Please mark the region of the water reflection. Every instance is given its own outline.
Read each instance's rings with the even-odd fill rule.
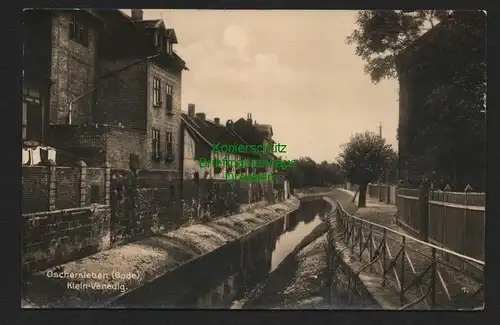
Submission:
[[[135,291],[123,297],[114,306],[152,308],[230,308],[235,301],[243,299],[254,292],[304,237],[308,234],[323,220],[330,206],[323,201],[302,202],[301,207],[296,211],[241,240],[234,242],[215,252],[174,271]]]
[[[303,202],[297,211],[286,216],[285,215],[286,232],[279,237],[277,242],[275,251],[273,253],[270,272],[274,271],[285,258],[285,257],[289,255],[300,241],[306,236],[317,226],[323,221],[330,206],[324,200]]]

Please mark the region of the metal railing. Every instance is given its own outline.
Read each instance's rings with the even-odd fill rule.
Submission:
[[[334,275],[344,252],[350,252],[349,258],[361,267],[353,271],[358,278],[361,273],[366,272],[380,276],[381,285],[394,290],[395,296],[399,296],[399,310],[412,309],[476,309],[484,307],[484,262],[422,241],[408,235],[389,228],[351,215],[345,211],[341,204],[337,200],[336,218],[328,221],[336,223],[335,227],[330,227],[328,242],[329,260],[328,267]],[[456,267],[443,259],[444,255],[452,256],[464,262],[464,268]],[[355,285],[352,289],[360,296]],[[331,278],[335,282],[335,275]]]

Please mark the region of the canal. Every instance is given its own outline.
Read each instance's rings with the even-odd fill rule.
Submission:
[[[308,234],[323,221],[331,207],[324,200],[318,200],[302,202],[299,209],[274,222],[263,227],[244,238],[229,244],[211,253],[173,271],[149,284],[134,291],[120,298],[110,307],[143,308],[229,308],[236,309],[241,308],[247,300],[255,298],[266,284],[270,275]]]

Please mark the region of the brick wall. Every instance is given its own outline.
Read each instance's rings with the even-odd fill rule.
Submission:
[[[56,170],[56,197],[55,201],[56,209],[66,209],[80,206],[80,186],[79,182],[80,172],[80,168],[76,167],[57,167]]]
[[[55,83],[51,88],[50,97],[50,122],[54,124],[65,124],[67,120],[68,108],[68,102],[79,96],[94,87],[95,73],[97,26],[93,25],[84,12],[54,11],[52,19],[52,45],[51,78]],[[88,46],[82,45],[74,41],[69,38],[69,28],[73,13],[85,20],[88,27]],[[93,98],[92,94],[74,102],[72,112],[73,122],[76,124],[85,123],[91,115]]]
[[[137,238],[150,235],[157,231],[163,231],[178,228],[183,224],[181,217],[181,193],[179,180],[169,176],[169,173],[165,173],[141,171],[135,174],[127,170],[120,170],[112,169],[111,174],[111,181],[112,241],[115,246]],[[151,187],[155,185],[160,187]]]
[[[49,203],[48,182],[48,174],[47,167],[39,166],[33,166],[27,167],[23,166],[22,171],[22,184],[23,188],[22,195],[22,212],[27,213],[48,210]]]
[[[23,215],[22,258],[23,271],[29,271],[40,270],[93,254],[110,246],[110,211],[108,206],[89,207],[54,211]]]
[[[23,244],[23,265],[30,270],[45,268],[89,255],[107,247],[118,245],[163,231],[168,231],[191,223],[200,222],[237,213],[241,205],[256,202],[269,196],[252,194],[256,190],[247,183],[228,183],[223,180],[200,180],[199,184],[192,180],[186,180],[183,184],[175,177],[176,173],[164,173],[140,171],[133,174],[130,170],[119,170],[107,168],[88,168],[83,164],[76,167],[37,166],[23,167],[23,214],[24,223]],[[36,207],[50,211],[32,213]],[[37,193],[46,193],[38,196],[40,200],[36,201]],[[150,187],[154,184],[161,187]]]
[[[147,89],[147,66],[146,61],[138,63],[140,59],[118,60],[117,61],[103,60],[98,61],[99,76],[109,75],[109,77],[102,78],[97,82],[96,101],[94,113],[94,118],[96,122],[103,123],[112,123],[119,120],[126,128],[141,129],[146,130]]]
[[[58,165],[75,165],[79,160],[84,160],[88,166],[99,167],[103,165],[106,161],[106,148],[107,144],[105,134],[106,128],[84,127],[73,125],[52,125],[50,128],[50,143],[53,147],[61,150],[67,154],[58,155],[57,160]]]
[[[141,169],[145,166],[150,158],[145,155],[145,145],[146,137],[145,132],[124,129],[113,126],[90,126],[86,127],[80,126],[66,126],[60,125],[51,127],[51,144],[55,147],[64,151],[70,154],[67,159],[58,159],[58,164],[73,165],[79,160],[83,160],[90,166],[95,166],[100,167],[106,162],[110,163],[115,169],[128,169],[130,166],[130,154],[138,154]]]
[[[88,195],[86,197],[86,204],[106,204],[106,179],[105,170],[98,168],[87,168],[86,175],[86,179],[88,191]]]
[[[120,169],[130,169],[130,154],[135,154],[139,156],[139,168],[145,168],[150,157],[146,155],[146,150],[145,146],[146,140],[146,134],[140,131],[122,130],[114,130],[106,135],[107,160],[113,168]]]
[[[45,211],[49,211],[87,206],[91,203],[97,203],[106,204],[106,194],[109,190],[105,182],[107,170],[106,168],[88,168],[84,165],[75,167],[37,166],[22,166],[22,214]],[[98,196],[94,200],[93,196]]]

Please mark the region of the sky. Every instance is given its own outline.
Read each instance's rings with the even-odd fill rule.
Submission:
[[[333,162],[341,151],[341,144],[347,142],[354,133],[368,131],[378,132],[381,123],[383,137],[397,150],[396,132],[398,121],[398,80],[384,80],[375,86],[364,72],[364,63],[361,58],[355,55],[355,46],[346,44],[345,39],[356,26],[354,22],[356,11],[240,10],[160,10],[144,9],[144,19],[163,19],[167,27],[175,29],[178,42],[173,49],[186,61],[189,71],[184,71],[182,85],[182,110],[187,111],[187,103],[195,103],[197,112],[203,112],[210,118],[219,117],[224,124],[229,118],[234,121],[251,113],[254,120],[261,124],[272,124],[275,142],[287,145],[286,158],[291,159],[308,156],[318,162],[325,160]],[[131,10],[122,10],[129,15]]]

